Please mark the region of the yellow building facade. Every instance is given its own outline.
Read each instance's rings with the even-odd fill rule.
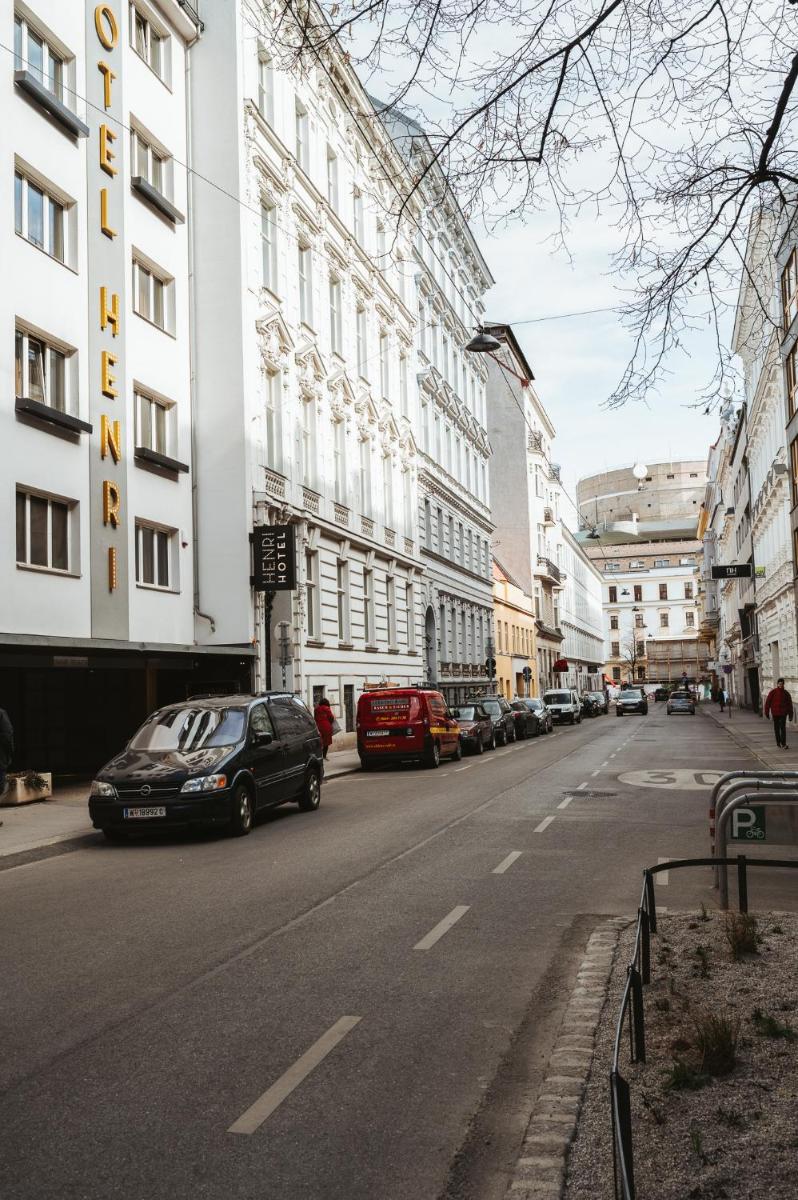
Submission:
[[[536,623],[533,599],[495,558],[493,564],[493,582],[496,674],[498,691],[510,700],[518,696],[538,695],[539,685],[537,667]],[[524,675],[525,668],[532,672],[528,679]]]

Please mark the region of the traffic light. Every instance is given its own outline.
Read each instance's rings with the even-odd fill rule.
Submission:
[[[496,660],[493,658],[488,658],[485,664],[485,668],[489,675],[495,671],[496,665]]]
[[[528,684],[532,677],[532,672],[531,667],[527,666],[523,668],[522,674],[524,679]]]

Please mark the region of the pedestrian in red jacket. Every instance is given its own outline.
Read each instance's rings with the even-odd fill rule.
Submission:
[[[794,716],[793,705],[791,695],[785,688],[783,678],[779,678],[776,687],[769,692],[765,701],[764,714],[767,719],[772,714],[777,747],[787,749],[786,736],[786,722],[788,717],[792,720]]]
[[[323,748],[323,757],[326,759],[333,735],[333,727],[335,719],[328,699],[324,696],[314,708],[314,718],[322,740]]]

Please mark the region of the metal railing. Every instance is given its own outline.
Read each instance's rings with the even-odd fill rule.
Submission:
[[[748,912],[748,868],[753,867],[798,868],[798,860],[747,859],[745,855],[738,855],[733,858],[712,857],[669,861],[644,869],[642,890],[638,912],[632,956],[628,966],[616,1027],[610,1076],[610,1091],[615,1199],[620,1200],[635,1200],[631,1099],[629,1083],[621,1074],[619,1065],[625,1026],[628,1022],[630,1063],[646,1062],[645,1025],[643,988],[650,983],[651,935],[658,931],[653,877],[660,872],[698,866],[734,866],[737,870],[738,907],[741,913]]]

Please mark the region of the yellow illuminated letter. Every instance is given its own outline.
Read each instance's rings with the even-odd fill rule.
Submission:
[[[119,420],[110,421],[104,413],[101,417],[101,428],[100,432],[101,442],[101,457],[105,459],[109,451],[115,463],[119,462],[121,455],[121,433]]]
[[[101,330],[105,330],[109,324],[112,329],[112,333],[115,338],[119,332],[119,295],[112,292],[110,308],[108,302],[108,292],[106,286],[100,286],[100,322]]]
[[[120,520],[121,497],[117,485],[107,480],[103,482],[103,521],[104,525],[111,523],[114,527],[118,527]]]
[[[108,192],[107,188],[102,188],[100,192],[100,220],[101,230],[105,235],[111,239],[116,238],[116,231],[109,226],[108,219]]]
[[[103,76],[104,96],[104,106],[107,111],[110,108],[112,100],[112,81],[116,79],[116,75],[111,69],[107,63],[100,61],[97,66]]]
[[[117,560],[117,552],[115,547],[109,547],[108,552],[108,581],[109,591],[115,590],[118,585]]]
[[[118,28],[114,12],[109,4],[103,3],[95,6],[95,28],[99,39],[105,50],[110,50],[116,47],[118,40]]]
[[[115,398],[118,394],[118,390],[112,386],[116,381],[116,377],[112,374],[111,369],[117,362],[117,356],[107,351],[101,351],[101,390],[104,395],[109,398]]]
[[[100,139],[99,143],[100,151],[100,165],[103,170],[112,177],[117,174],[117,168],[112,165],[112,160],[116,157],[111,148],[111,144],[116,140],[117,135],[104,124],[100,125]]]

